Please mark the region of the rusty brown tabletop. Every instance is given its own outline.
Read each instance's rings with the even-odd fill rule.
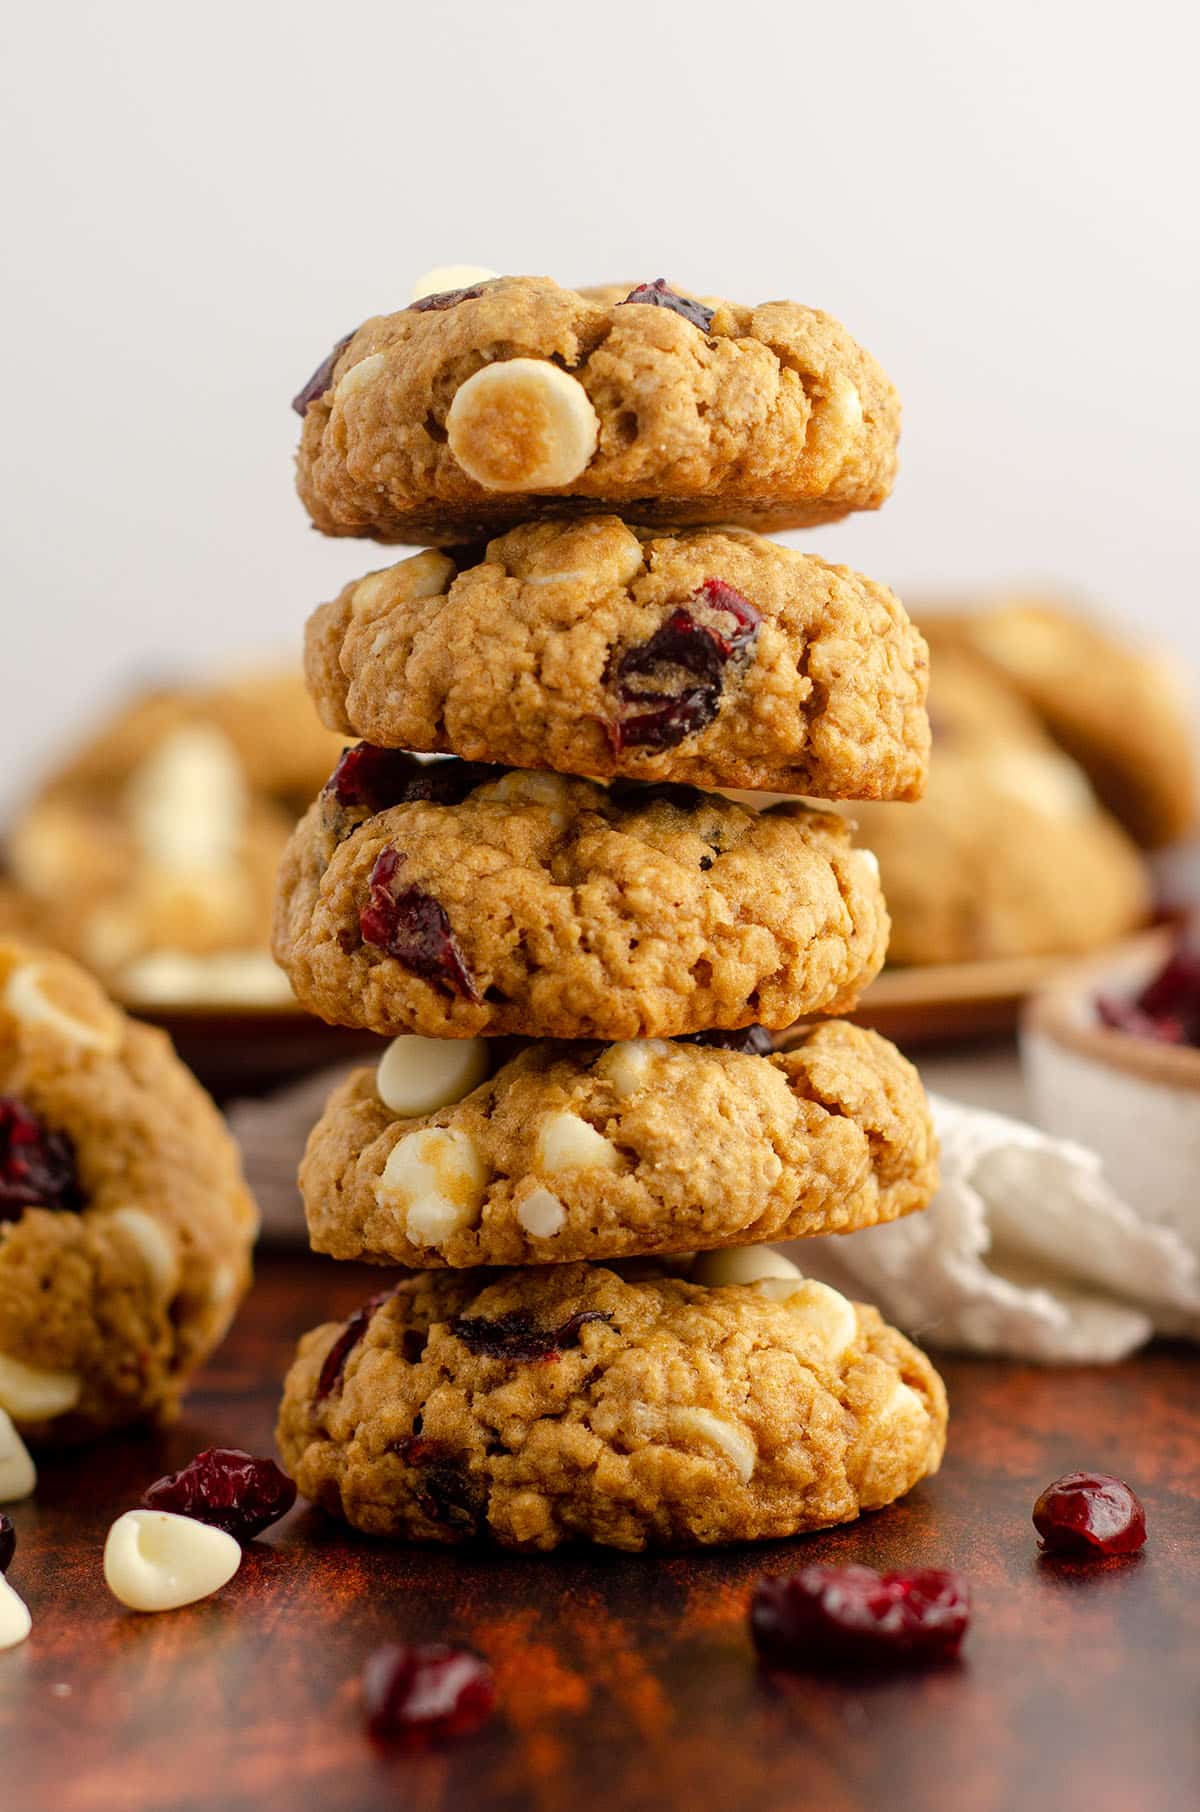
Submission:
[[[0,1657],[0,1803],[6,1812],[365,1812],[465,1807],[499,1812],[673,1812],[676,1807],[755,1812],[1172,1812],[1200,1805],[1200,1367],[1193,1348],[1162,1346],[1116,1369],[1039,1370],[1015,1363],[946,1360],[953,1415],[945,1469],[901,1505],[829,1534],[756,1548],[649,1558],[583,1552],[546,1558],[396,1547],[356,1537],[302,1506],[249,1549],[239,1575],[219,1596],[174,1614],[139,1617],[108,1597],[100,1568],[106,1526],[152,1479],[211,1443],[269,1451],[278,1382],[299,1331],[349,1308],[378,1285],[378,1275],[302,1256],[268,1257],[234,1331],[169,1433],[126,1437],[42,1465],[37,1499],[11,1507],[20,1543],[10,1577],[32,1607],[34,1635]],[[970,1575],[976,1612],[960,1664],[938,1672],[870,1680],[771,1674],[756,1665],[744,1614],[755,1575],[812,1559],[953,1564]],[[395,1637],[467,1639],[490,1657],[499,1679],[501,1711],[488,1729],[439,1753],[386,1755],[363,1734],[358,1669],[371,1647]],[[1086,1465],[1119,1472],[1135,1482],[1146,1502],[1151,1541],[1139,1558],[1090,1566],[1040,1559],[1028,1514],[1039,1487],[1064,1471]]]

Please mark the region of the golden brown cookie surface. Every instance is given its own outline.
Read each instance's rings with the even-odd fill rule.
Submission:
[[[618,783],[611,788],[550,773],[504,773],[452,761],[424,767],[399,752],[356,750],[297,829],[281,869],[274,951],[303,1005],[334,1023],[452,1038],[492,1034],[608,1039],[679,1034],[760,1023],[779,1029],[808,1012],[837,1013],[854,1001],[882,963],[889,924],[872,861],[854,848],[840,818],[789,804],[759,817],[720,797],[685,789]]]
[[[344,1326],[330,1323],[305,1337],[287,1382],[279,1429],[280,1452],[303,1493],[367,1533],[448,1542],[485,1538],[507,1546],[546,1550],[573,1540],[632,1550],[781,1537],[842,1522],[894,1500],[938,1468],[945,1437],[945,1389],[926,1357],[869,1309],[799,1276],[760,1284],[696,1284],[646,1264],[624,1275],[602,1266],[563,1265],[502,1272],[416,1273]]]
[[[918,1075],[893,1047],[873,1033],[835,1021],[813,1026],[787,1054],[767,1054],[767,1037],[751,1028],[743,1049],[651,1039],[612,1044],[532,1044],[477,1084],[469,1062],[460,1065],[442,1107],[415,1113],[442,1052],[422,1039],[401,1039],[377,1069],[359,1069],[335,1091],[310,1138],[300,1177],[314,1249],[336,1257],[420,1267],[540,1264],[678,1251],[852,1230],[923,1208],[936,1186],[936,1144]]]
[[[144,1418],[171,1416],[191,1374],[220,1340],[248,1285],[256,1216],[234,1145],[213,1103],[178,1060],[164,1034],[128,1019],[84,972],[62,956],[11,941],[0,943],[0,1404],[31,1438],[69,1441]]]
[[[352,584],[309,621],[306,664],[309,683],[326,724],[373,743],[570,773],[773,790],[833,798],[914,798],[924,785],[928,746],[926,649],[894,595],[866,578],[748,533],[712,529],[657,536],[603,515],[578,523],[529,523],[490,543],[485,561],[460,570],[450,557],[430,550]]]
[[[880,367],[831,316],[793,302],[772,302],[751,308],[717,300],[711,307],[660,291],[571,291],[546,278],[505,276],[369,320],[335,349],[295,400],[304,422],[298,458],[299,492],[315,524],[326,533],[432,545],[477,541],[540,515],[566,516],[613,510],[657,527],[732,521],[763,529],[803,526],[882,504],[894,481],[899,399]]]

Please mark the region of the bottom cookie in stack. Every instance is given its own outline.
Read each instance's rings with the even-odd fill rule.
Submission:
[[[445,1542],[484,1538],[508,1547],[543,1550],[580,1540],[627,1550],[778,1538],[842,1523],[896,1499],[939,1468],[946,1428],[945,1387],[925,1356],[869,1308],[809,1279],[770,1247],[712,1252],[676,1265],[633,1260],[618,1267],[580,1263],[514,1269],[417,1272],[365,1305],[346,1324],[327,1323],[304,1338],[286,1384],[277,1439],[285,1462],[303,1494],[367,1533]]]

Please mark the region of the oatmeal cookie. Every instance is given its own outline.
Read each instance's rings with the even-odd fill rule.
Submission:
[[[1181,839],[1196,828],[1197,776],[1192,712],[1177,664],[1136,646],[1087,617],[1055,603],[1017,598],[967,614],[931,612],[921,620],[938,650],[965,646],[1026,700],[1061,747],[1083,767],[1102,801],[1142,846],[1153,848]]]
[[[127,1018],[85,973],[63,956],[7,940],[0,943],[0,1404],[30,1439],[66,1443],[142,1419],[171,1417],[192,1374],[221,1339],[249,1282],[251,1248],[258,1222],[234,1144],[210,1099],[176,1057],[165,1034]]]
[[[835,320],[819,311],[785,300],[748,307],[716,299],[703,303],[658,284],[578,292],[541,277],[504,276],[422,299],[397,313],[372,318],[335,347],[294,401],[303,421],[297,487],[315,525],[325,533],[425,545],[477,542],[539,515],[569,516],[614,510],[656,527],[735,521],[762,530],[805,526],[881,505],[893,485],[900,403],[886,375]]]
[[[490,1034],[614,1040],[762,1024],[779,1029],[805,1014],[845,1011],[879,970],[889,924],[872,859],[852,847],[846,824],[835,815],[788,804],[758,816],[726,800],[688,788],[617,782],[611,788],[550,773],[507,772],[453,760],[423,765],[407,754],[360,745],[349,752],[292,839],[280,875],[274,951],[303,1006],[336,1024],[446,1039]]]
[[[924,788],[928,749],[927,650],[892,592],[846,569],[733,528],[657,535],[603,515],[580,522],[527,524],[492,542],[477,565],[459,565],[448,555],[429,550],[350,585],[307,626],[306,667],[310,688],[326,724],[372,742],[522,767],[846,798],[912,799]]]
[[[278,1437],[283,1459],[305,1495],[369,1534],[448,1542],[485,1538],[508,1547],[547,1550],[565,1542],[589,1541],[626,1550],[777,1538],[841,1523],[891,1502],[938,1469],[944,1443],[947,1407],[942,1383],[924,1355],[878,1316],[781,1263],[766,1277],[758,1283],[721,1281],[738,1269],[716,1268],[700,1284],[643,1263],[628,1274],[580,1263],[496,1272],[419,1272],[370,1303],[345,1325],[328,1324],[305,1336],[286,1384]]]
[[[452,1048],[421,1038],[398,1038],[376,1068],[360,1068],[336,1089],[309,1140],[300,1176],[313,1249],[335,1257],[418,1267],[539,1264],[709,1248],[862,1228],[923,1208],[936,1187],[936,1145],[920,1080],[910,1063],[875,1033],[834,1021],[814,1025],[787,1054],[773,1054],[762,1028],[715,1035],[718,1043],[633,1040],[614,1044],[534,1043],[487,1074],[495,1041],[455,1041]]]

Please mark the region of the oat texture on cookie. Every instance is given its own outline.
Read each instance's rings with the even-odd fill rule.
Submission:
[[[789,1536],[884,1507],[937,1471],[945,1439],[946,1394],[928,1359],[876,1314],[815,1280],[770,1242],[869,1228],[926,1207],[937,1184],[937,1145],[918,1073],[887,1041],[842,1019],[882,966],[890,930],[877,861],[845,817],[813,801],[912,802],[926,787],[928,649],[887,587],[762,535],[882,504],[894,477],[900,405],[881,369],[829,315],[789,302],[743,307],[654,278],[585,290],[453,264],[417,280],[409,302],[338,341],[297,395],[299,493],[318,530],[423,548],[350,583],[308,621],[304,673],[323,722],[348,744],[287,845],[276,885],[274,952],[302,1005],[331,1022],[386,1034],[387,1050],[336,1087],[309,1138],[299,1177],[314,1250],[394,1270],[356,1314],[305,1336],[286,1384],[277,1438],[304,1495],[368,1534],[539,1550],[582,1541],[631,1550]]]

